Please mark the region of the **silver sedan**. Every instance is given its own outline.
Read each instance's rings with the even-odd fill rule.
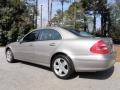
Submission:
[[[62,79],[67,79],[72,77],[75,72],[91,72],[102,71],[107,69],[113,66],[115,62],[115,52],[113,46],[112,40],[109,38],[102,38],[90,36],[89,38],[87,35],[87,37],[79,35],[79,32],[77,31],[72,32],[71,30],[67,30],[62,28],[56,27],[50,27],[52,28],[47,28],[34,30],[30,32],[16,42],[9,44],[6,47],[6,55],[7,61],[11,63],[15,62],[15,60],[21,60],[37,64],[44,65],[48,67],[52,68],[52,69],[56,76]]]

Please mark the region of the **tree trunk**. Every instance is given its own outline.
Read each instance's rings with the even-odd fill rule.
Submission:
[[[108,16],[107,11],[107,7],[104,5],[107,4],[107,0],[104,0],[103,5],[100,11],[101,15],[101,34],[104,36],[106,36],[106,34],[108,31],[106,30],[110,27],[108,26],[107,28],[108,23],[107,25]]]
[[[110,33],[111,23],[110,12],[108,10],[108,37]]]
[[[87,20],[85,15],[84,16],[84,31],[87,31]],[[85,12],[84,10],[84,15],[85,13]]]
[[[94,15],[93,24],[93,33],[97,32],[96,31],[96,11],[94,11]]]
[[[106,21],[107,23],[107,17],[106,8],[104,6],[104,8],[101,15],[101,19],[102,23],[101,21],[101,27],[102,35],[105,36],[106,36],[107,30],[106,26],[107,27]]]
[[[49,25],[49,15],[50,17],[49,12],[49,0],[48,1],[48,27]]]
[[[74,11],[74,27],[76,30],[76,11],[77,7],[76,9],[76,4],[75,2]]]
[[[103,11],[101,11],[101,33],[103,36]]]
[[[93,11],[94,9],[93,14],[94,14],[93,17],[94,15],[93,24],[93,32],[95,35],[96,31],[96,9],[97,5],[96,4],[96,0],[94,0],[93,3]]]
[[[52,0],[51,0],[50,5],[50,27],[52,23],[52,21],[51,23],[52,17]]]
[[[63,9],[64,1],[61,1],[62,7],[62,25],[63,23],[63,16],[64,18]]]
[[[38,0],[36,0],[36,8],[35,12],[36,10],[35,15],[36,13],[35,22],[35,28],[37,28],[37,20],[38,8]]]

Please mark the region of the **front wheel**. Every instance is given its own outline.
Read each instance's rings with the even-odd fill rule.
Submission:
[[[13,54],[11,50],[9,48],[6,52],[6,58],[9,63],[11,63],[15,62]]]
[[[54,57],[52,64],[52,69],[56,76],[62,79],[67,79],[71,78],[74,74],[75,72],[73,64],[71,60],[68,56],[64,55],[58,55]]]

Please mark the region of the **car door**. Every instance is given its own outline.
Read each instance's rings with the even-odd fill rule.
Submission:
[[[38,39],[39,41],[35,43],[36,52],[35,50],[36,56],[36,61],[44,65],[49,66],[50,58],[53,53],[58,46],[60,45],[62,37],[61,36],[59,32],[55,30],[51,29],[44,29],[40,30],[41,32],[41,34],[39,34],[39,38]]]
[[[34,60],[35,54],[34,56],[35,49],[34,44],[38,37],[39,33],[39,31],[37,30],[35,31],[33,31],[27,35],[22,39],[23,40],[19,42],[16,48],[17,50],[16,51],[16,55],[14,56],[18,57],[16,58],[21,60],[33,62]]]

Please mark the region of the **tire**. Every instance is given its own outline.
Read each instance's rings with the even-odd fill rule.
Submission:
[[[9,49],[7,49],[6,54],[6,58],[7,62],[12,63],[16,62],[15,61],[14,56],[11,50]]]
[[[68,56],[64,55],[58,55],[54,57],[53,60],[52,65],[52,69],[54,73],[58,78],[63,79],[69,79],[73,77],[75,73],[74,65],[73,64],[71,60]]]

